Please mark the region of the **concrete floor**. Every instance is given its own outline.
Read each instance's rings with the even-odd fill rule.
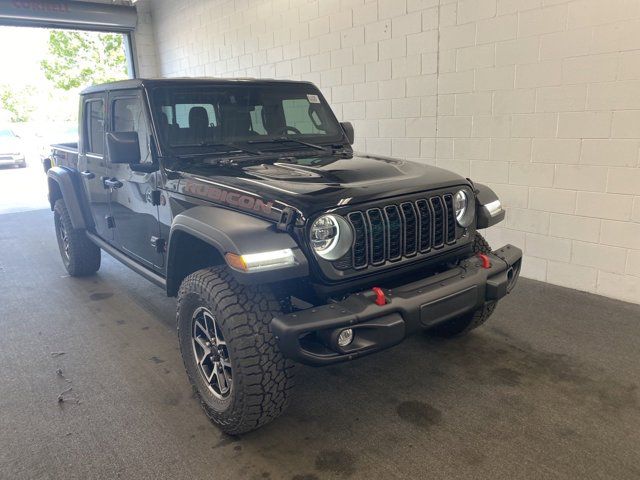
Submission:
[[[640,307],[523,279],[515,293],[503,301],[488,325],[465,338],[447,341],[416,336],[389,351],[348,364],[322,369],[300,367],[297,393],[286,415],[263,429],[236,439],[221,434],[205,417],[192,395],[180,359],[174,325],[174,300],[166,298],[162,291],[103,254],[103,267],[94,278],[76,279],[66,276],[57,252],[50,211],[0,214],[0,478],[13,479],[291,479],[300,480],[336,479],[535,478],[594,478],[636,479],[640,477],[640,407],[637,388],[640,377]],[[57,395],[70,387],[61,404]]]
[[[47,178],[45,174],[40,160],[37,155],[27,155],[27,168],[17,168],[4,166],[0,167],[0,214],[48,208],[47,191]]]

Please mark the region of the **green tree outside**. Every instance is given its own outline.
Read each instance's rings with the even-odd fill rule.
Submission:
[[[58,89],[67,91],[81,87],[127,78],[127,66],[123,43],[123,35],[114,33],[91,32],[60,30],[52,30],[49,35],[48,58],[41,61],[41,67],[45,76]]]
[[[29,120],[32,114],[36,109],[35,98],[34,94],[36,89],[31,85],[27,85],[19,89],[8,85],[0,85],[0,110],[8,113],[8,120],[12,122],[25,122]]]
[[[49,30],[46,57],[40,61],[41,77],[20,85],[12,84],[0,84],[0,122],[26,122],[53,115],[60,120],[68,121],[77,114],[76,96],[78,90],[91,85],[128,78],[123,34],[97,32],[62,30]]]

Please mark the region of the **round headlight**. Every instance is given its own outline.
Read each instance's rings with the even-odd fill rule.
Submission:
[[[351,245],[353,237],[350,225],[340,216],[327,214],[321,216],[313,222],[310,232],[310,240],[311,246],[317,255],[327,260],[337,260],[347,253]]]
[[[473,219],[473,206],[470,206],[469,197],[468,193],[464,190],[460,190],[455,194],[454,199],[454,208],[455,212],[456,220],[460,226],[464,227],[468,227],[471,223]]]

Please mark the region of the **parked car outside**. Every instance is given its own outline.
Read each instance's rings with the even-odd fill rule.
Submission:
[[[8,128],[0,128],[0,166],[10,165],[22,168],[26,167],[26,160],[22,143],[19,136],[12,130]]]

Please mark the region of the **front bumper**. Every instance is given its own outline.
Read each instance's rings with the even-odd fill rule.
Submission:
[[[466,258],[455,268],[394,289],[384,289],[386,304],[376,305],[374,291],[364,291],[353,294],[341,301],[275,317],[271,325],[280,349],[286,357],[308,365],[320,366],[354,359],[399,344],[407,335],[472,311],[482,306],[485,302],[498,300],[511,291],[518,279],[523,251],[509,244],[488,255],[489,265],[483,267],[483,261],[477,257]],[[340,347],[337,342],[338,335],[343,328],[353,328],[354,341],[346,347]]]

